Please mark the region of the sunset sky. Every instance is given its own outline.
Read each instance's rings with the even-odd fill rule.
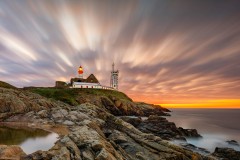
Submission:
[[[60,0],[43,0],[39,1],[29,0],[6,0],[0,2],[0,80],[5,81],[19,87],[30,86],[54,86],[56,80],[68,81],[72,77],[76,76],[79,65],[83,66],[85,77],[93,72],[103,85],[109,85],[111,65],[114,61],[120,71],[119,84],[119,89],[137,101],[144,101],[157,104],[169,104],[163,106],[174,107],[240,107],[240,0],[213,0],[209,1],[201,0],[144,0],[140,1],[130,0],[94,0],[87,0],[83,1],[71,0],[66,1]]]

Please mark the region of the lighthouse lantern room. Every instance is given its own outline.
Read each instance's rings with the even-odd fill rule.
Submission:
[[[78,77],[82,79],[83,79],[83,69],[81,65],[78,70]]]

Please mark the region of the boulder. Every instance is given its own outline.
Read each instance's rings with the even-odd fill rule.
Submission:
[[[155,135],[159,136],[165,140],[176,139],[186,140],[185,137],[201,137],[198,133],[196,129],[184,129],[180,127],[178,129],[176,126],[173,122],[170,122],[165,118],[158,115],[151,115],[145,120],[140,119],[142,118],[134,117],[119,117],[123,120],[131,124],[140,130],[145,133],[151,133]]]
[[[34,111],[34,112],[38,112],[42,110],[48,110],[52,108],[61,107],[67,107],[68,105],[61,102],[53,101],[41,96],[37,94],[22,90],[17,90],[2,88],[0,88],[0,115],[1,113],[0,117],[5,117],[1,116],[3,114],[9,113],[7,114],[16,114],[29,112]],[[40,115],[41,113],[44,117],[43,113],[40,112]]]
[[[38,112],[37,111],[37,115],[38,115],[42,118],[47,118],[48,116],[48,111],[46,110],[42,110]]]
[[[232,145],[239,146],[239,143],[237,141],[233,140],[232,140],[225,141],[229,144]]]
[[[65,125],[69,125],[70,126],[76,124],[74,122],[67,120],[66,120],[62,123]]]
[[[118,131],[119,130],[114,130],[110,135],[108,138],[115,142],[117,144],[126,143],[127,141],[127,140],[124,134]]]
[[[63,116],[67,116],[68,115],[68,111],[64,109],[60,109],[59,112],[62,113]]]
[[[129,123],[136,127],[142,122],[142,119],[140,117],[136,117],[124,116],[120,116],[122,117],[118,117],[123,120],[124,120],[124,121]]]
[[[82,121],[90,118],[85,114],[80,112],[76,115],[78,119],[78,121]]]
[[[64,117],[60,112],[56,112],[52,114],[52,117],[55,119],[63,118]]]
[[[83,153],[82,154],[83,160],[94,160],[94,156],[92,152],[89,150],[85,150],[81,152]]]
[[[227,148],[219,148],[217,147],[212,155],[215,157],[220,158],[218,159],[231,160],[239,160],[240,158],[240,152],[238,151],[233,150],[235,149]]]
[[[108,153],[103,147],[101,150],[97,155],[95,159],[96,160],[114,160],[115,158],[114,159],[110,158]]]
[[[76,121],[78,118],[74,115],[69,115],[68,118],[72,121]]]
[[[187,143],[181,143],[180,145],[187,149],[189,149],[195,152],[197,152],[201,154],[206,154],[204,155],[209,154],[211,153],[207,150],[203,148],[195,146],[195,145]]]
[[[0,145],[0,159],[16,159],[16,160],[20,159],[21,156],[25,156],[26,155],[22,149],[18,146],[14,145],[6,146],[8,145]]]

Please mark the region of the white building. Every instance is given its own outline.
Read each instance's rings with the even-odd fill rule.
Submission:
[[[104,86],[100,84],[96,77],[92,74],[87,77],[89,78],[84,79],[83,76],[83,68],[80,66],[78,70],[78,78],[71,78],[71,84],[70,88],[89,88],[102,89],[106,89],[113,90],[118,88],[118,82],[117,82],[115,77],[114,79],[113,86],[115,86],[115,88],[111,86],[110,87],[108,86]],[[113,65],[113,70],[114,72],[114,63]],[[118,73],[117,76],[118,78]],[[111,73],[113,74],[113,72]]]

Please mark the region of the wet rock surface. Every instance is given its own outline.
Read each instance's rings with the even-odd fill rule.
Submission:
[[[232,145],[239,146],[239,143],[235,140],[229,140],[225,142],[229,143],[228,144]]]
[[[105,104],[82,103],[80,105],[72,106],[65,103],[53,100],[50,100],[41,96],[27,92],[9,89],[4,89],[0,88],[0,98],[4,99],[4,103],[0,103],[1,110],[0,112],[1,122],[10,123],[14,122],[27,123],[29,126],[45,128],[49,130],[52,127],[59,126],[64,127],[66,131],[53,130],[59,134],[59,139],[51,149],[47,151],[38,151],[28,155],[22,153],[16,157],[22,160],[46,160],[50,159],[55,160],[141,160],[210,160],[214,158],[204,156],[187,149],[172,144],[165,140],[171,136],[176,136],[179,131],[179,135],[195,135],[195,131],[189,132],[178,128],[172,123],[168,122],[165,118],[157,116],[149,116],[146,122],[139,119],[132,121],[133,125],[121,119],[114,116],[112,110],[110,111],[105,107],[102,106]],[[132,112],[133,116],[135,114],[147,116],[149,114],[156,113],[156,108],[149,109],[153,106],[142,103],[136,104],[136,108],[139,104],[141,106],[134,112]],[[118,106],[117,108],[121,114],[127,110],[126,105],[121,104],[125,102],[115,102],[112,98],[111,102],[114,102],[114,106]],[[160,127],[165,127],[165,131],[155,133]],[[142,114],[141,108],[142,109],[148,114]],[[14,108],[18,108],[19,104],[19,108],[16,113]],[[161,115],[164,111],[158,112]],[[13,102],[13,98],[18,103]],[[171,130],[167,130],[168,126]],[[148,131],[152,129],[154,131]],[[14,98],[11,97],[12,94]],[[6,99],[5,97],[10,97]],[[152,127],[147,127],[149,125]]]
[[[60,135],[59,139],[49,151],[40,151],[27,155],[22,155],[20,159],[25,160],[56,159],[87,159],[92,160],[96,159],[100,160],[129,159],[147,159],[151,160],[164,159],[192,159],[193,156],[197,159],[201,159],[204,157],[199,154],[189,151],[171,144],[152,134],[147,134],[140,131],[130,124],[116,117],[97,106],[87,103],[72,107],[65,107],[63,112],[62,108],[50,108],[47,118],[42,118],[43,116],[37,112],[15,115],[15,117],[19,116],[19,120],[23,116],[31,121],[33,121],[39,125],[47,124],[54,125],[64,125],[69,129],[69,133],[65,135]],[[78,113],[82,117],[73,121],[71,115]],[[58,116],[52,116],[59,113],[60,109],[63,114],[60,121]],[[70,125],[64,123],[69,121],[72,120]]]
[[[223,160],[239,160],[240,158],[240,152],[238,151],[233,150],[235,149],[227,148],[219,148],[217,147],[212,155],[215,157],[216,157]]]
[[[206,155],[210,154],[210,152],[204,148],[198,147],[194,145],[187,143],[180,143],[180,145],[187,149],[189,149],[196,152]]]
[[[145,133],[151,133],[162,138],[167,140],[176,139],[185,140],[185,137],[201,137],[201,135],[199,135],[196,129],[184,129],[180,127],[178,129],[175,124],[176,123],[170,122],[165,118],[157,115],[151,115],[145,120],[143,120],[139,117],[119,117],[122,119],[127,122],[131,124],[140,130]]]

